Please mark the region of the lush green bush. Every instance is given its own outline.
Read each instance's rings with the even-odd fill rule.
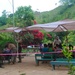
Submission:
[[[7,42],[13,42],[14,44],[15,40],[15,39],[11,33],[0,33],[0,50],[4,50],[3,49],[5,46]]]
[[[22,36],[23,43],[26,45],[29,45],[32,41],[33,43],[34,38],[33,34],[32,34],[28,32],[26,33]]]
[[[69,70],[68,73],[68,74],[73,75],[75,75],[75,66],[70,63],[71,60],[73,59],[72,56],[73,53],[69,51],[69,48],[68,50],[67,45],[63,46],[63,51],[62,51],[64,55],[67,59],[67,60],[70,65],[68,65]]]

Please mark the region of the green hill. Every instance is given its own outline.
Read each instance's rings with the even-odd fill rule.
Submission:
[[[67,19],[75,19],[75,5],[69,5],[67,6],[63,5],[65,6],[60,6],[50,11],[41,12],[35,11],[37,12],[34,12],[33,16],[35,16],[35,20],[36,20],[38,24],[39,24],[43,23],[41,24],[45,23],[54,22],[55,21]],[[0,17],[0,19],[2,23],[6,23],[5,22],[7,23],[5,25],[1,25],[1,23],[0,24],[0,29],[3,29],[7,27],[10,27],[11,24],[13,26],[12,22],[13,24],[13,16],[12,18],[11,13],[7,19],[6,17],[6,21],[4,17]],[[16,19],[16,16],[15,18],[15,25],[18,26],[25,25],[26,21],[25,23],[25,20],[21,19]],[[30,23],[29,19],[28,20]],[[29,12],[29,14],[30,14],[30,13]],[[3,20],[3,18],[4,18],[4,19]],[[32,24],[31,23],[31,25],[32,25]]]
[[[70,5],[68,6],[60,6],[54,9],[54,10],[43,12],[35,12],[36,21],[39,23],[46,23],[60,20],[67,19],[75,19],[75,5]]]

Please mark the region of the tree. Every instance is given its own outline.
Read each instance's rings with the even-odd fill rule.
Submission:
[[[33,24],[33,21],[31,20],[34,20],[34,14],[31,8],[31,6],[27,6],[29,7],[25,6],[24,7],[22,6],[20,7],[19,7],[17,11],[15,13],[15,17],[17,21],[16,25],[17,24],[19,24],[21,27],[21,25],[24,26],[29,26]]]
[[[5,25],[6,25],[7,21],[6,11],[5,9],[2,13],[2,16],[0,18],[0,26]]]
[[[75,4],[75,0],[60,0],[60,3],[64,5],[74,5]]]
[[[13,17],[13,14],[9,14],[7,19],[7,23],[10,25],[13,25],[13,19],[12,21]]]

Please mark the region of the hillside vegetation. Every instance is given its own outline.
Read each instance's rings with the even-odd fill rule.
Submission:
[[[43,12],[36,12],[35,15],[36,19],[38,23],[46,23],[60,20],[69,19],[75,19],[75,5],[71,5],[67,6],[60,6],[54,9],[54,10]]]
[[[26,6],[22,7],[24,6],[18,7],[18,8],[14,14],[14,22],[15,26],[22,27],[30,26],[31,25],[35,24],[34,21],[37,21],[35,22],[39,24],[43,23],[41,24],[45,23],[54,22],[55,21],[67,19],[75,19],[75,4],[70,4],[72,5],[69,5],[65,6],[67,5],[62,5],[50,11],[40,12],[36,11],[34,12],[29,5],[28,7]],[[8,15],[7,16],[6,11],[5,9],[2,13],[2,16],[0,18],[0,26],[2,26],[4,27],[0,27],[0,29],[3,28],[4,28],[8,27],[13,26],[13,14],[12,13]]]

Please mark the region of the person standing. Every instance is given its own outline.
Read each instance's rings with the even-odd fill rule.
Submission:
[[[3,68],[3,60],[1,55],[0,58],[0,68]]]
[[[53,46],[56,47],[56,45],[60,45],[58,46],[62,48],[61,43],[61,41],[57,35],[55,39],[54,38]]]
[[[22,43],[22,40],[20,38],[18,41],[18,51],[19,55],[18,56],[18,61],[19,59],[18,63],[21,63],[22,61],[22,59],[20,58],[22,58],[20,53],[22,53],[22,45],[21,47]]]
[[[14,55],[11,56],[11,63],[14,64],[15,64],[16,60],[16,56],[17,50],[16,45],[10,42],[9,44],[8,42],[8,48],[12,51],[10,52]]]
[[[4,68],[3,65],[3,57],[4,56],[0,55],[0,68]],[[0,53],[1,54],[2,54],[1,50]]]

